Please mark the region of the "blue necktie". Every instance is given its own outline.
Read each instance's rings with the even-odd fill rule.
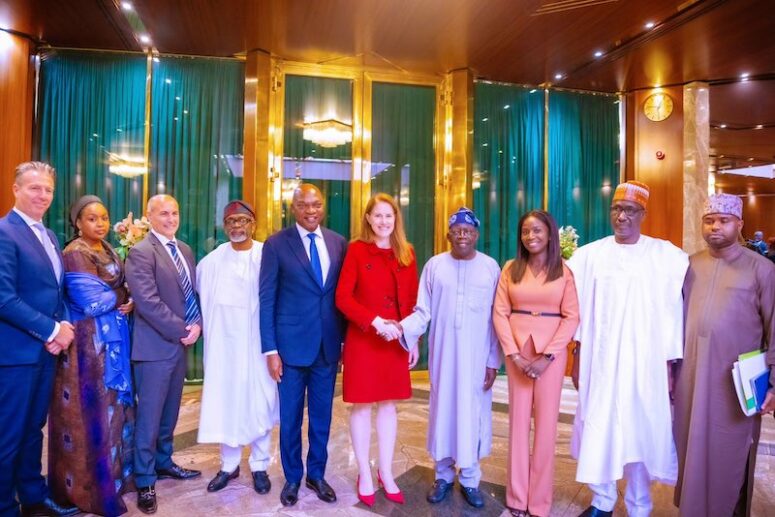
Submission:
[[[197,323],[201,319],[199,309],[197,305],[192,285],[181,260],[175,242],[171,241],[166,243],[170,250],[182,284],[185,297],[185,320],[187,324]]]
[[[308,233],[307,236],[310,240],[310,260],[312,269],[315,276],[320,286],[323,287],[323,280],[322,267],[318,251],[315,242],[315,238],[318,236],[314,233]]]

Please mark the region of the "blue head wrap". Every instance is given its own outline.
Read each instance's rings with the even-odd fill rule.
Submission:
[[[454,225],[459,224],[466,224],[474,227],[479,229],[480,222],[475,215],[473,211],[466,207],[462,207],[450,217],[448,225],[450,228]]]

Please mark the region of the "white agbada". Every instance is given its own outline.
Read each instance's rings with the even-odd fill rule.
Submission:
[[[581,321],[575,337],[581,342],[578,403],[571,446],[572,455],[578,460],[577,481],[587,483],[606,483],[623,478],[624,464],[643,462],[652,479],[674,484],[677,477],[677,458],[673,439],[666,361],[682,357],[683,335],[682,283],[688,266],[688,257],[683,251],[667,241],[641,235],[638,242],[632,245],[617,244],[612,235],[577,249],[567,264],[574,274],[579,301]]]
[[[234,447],[250,444],[273,428],[279,419],[277,384],[270,378],[266,360],[262,357],[259,327],[259,303],[258,288],[262,243],[255,241],[249,251],[235,251],[230,242],[222,244],[201,260],[197,267],[197,288],[202,306],[204,347],[204,381],[198,439],[199,443],[219,443]]]
[[[478,252],[472,260],[457,260],[448,252],[433,256],[424,267],[420,279],[417,303],[413,313],[401,321],[407,343],[414,344],[426,331],[430,322],[428,363],[431,385],[429,426],[427,444],[431,457],[437,461],[453,457],[458,468],[468,468],[476,465],[479,459],[489,454],[492,440],[492,390],[484,391],[483,387],[486,367],[497,369],[501,366],[500,349],[492,324],[492,306],[500,272],[498,265],[493,258]]]

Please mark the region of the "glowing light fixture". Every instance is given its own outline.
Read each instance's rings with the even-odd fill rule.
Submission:
[[[151,43],[151,39],[149,35],[145,34],[140,34],[139,37],[140,42],[144,44],[149,44]]]
[[[306,122],[302,124],[303,130],[303,139],[311,142],[325,148],[333,148],[348,143],[352,141],[352,126],[335,119],[321,120],[323,121]]]
[[[645,26],[646,29],[651,29],[655,27],[655,22],[650,21],[646,23]]]
[[[563,74],[562,73],[558,73],[553,77],[557,80],[559,80],[563,78]]]
[[[133,6],[131,2],[130,2],[125,1],[121,3],[122,7],[125,11],[131,11],[133,10]]]
[[[144,157],[135,157],[120,155],[113,153],[108,153],[109,172],[116,175],[129,179],[135,178],[148,173],[148,169],[145,165]]]
[[[598,58],[603,56],[603,51],[599,50],[597,51],[595,51],[594,55],[597,59]]]

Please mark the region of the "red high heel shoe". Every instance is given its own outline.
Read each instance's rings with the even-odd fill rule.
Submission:
[[[400,504],[404,504],[405,502],[404,496],[400,490],[398,492],[392,493],[388,492],[385,488],[383,483],[381,477],[379,470],[377,471],[378,477],[378,483],[379,487],[383,489],[385,497],[389,500],[395,503]]]
[[[356,482],[356,490],[358,498],[362,502],[369,507],[371,507],[375,504],[376,500],[375,491],[367,495],[360,493],[359,483],[360,477],[359,475]]]

